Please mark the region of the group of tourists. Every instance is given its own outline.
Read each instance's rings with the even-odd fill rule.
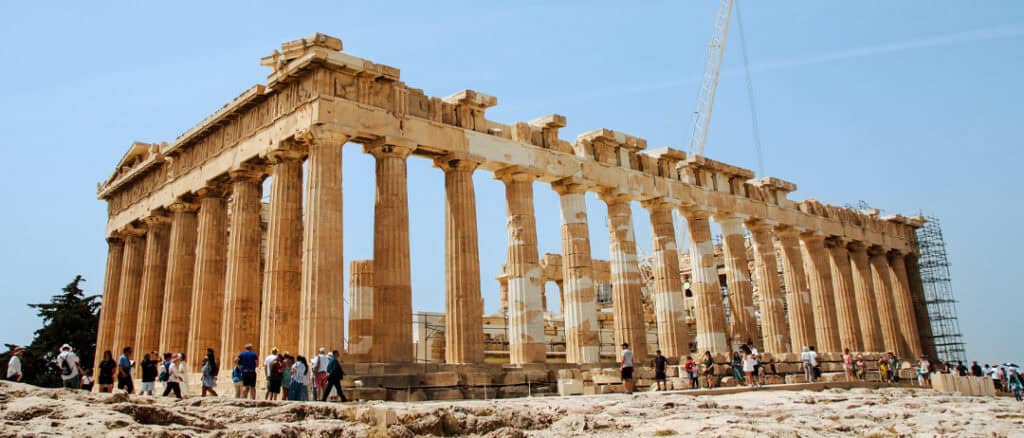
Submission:
[[[1010,392],[1014,394],[1017,401],[1024,401],[1022,393],[1024,389],[1024,375],[1017,365],[1006,363],[1001,365],[997,363],[980,365],[976,361],[972,361],[969,368],[960,361],[937,364],[923,355],[918,360],[916,368],[919,386],[931,386],[931,376],[936,373],[949,374],[963,377],[968,376],[990,378],[996,391]]]

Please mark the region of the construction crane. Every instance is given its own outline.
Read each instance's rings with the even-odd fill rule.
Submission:
[[[705,70],[698,99],[698,106],[695,113],[693,130],[690,141],[690,151],[691,155],[703,156],[706,141],[712,113],[722,62],[734,0],[720,0],[713,34],[710,43],[707,48],[707,52]]]

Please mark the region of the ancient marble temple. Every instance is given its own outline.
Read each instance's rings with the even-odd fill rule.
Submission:
[[[813,344],[821,351],[894,351],[905,357],[929,352],[929,326],[918,269],[915,230],[923,220],[789,199],[796,184],[671,148],[648,149],[645,139],[609,129],[590,130],[569,143],[558,136],[567,118],[555,114],[509,125],[487,119],[486,111],[498,103],[495,97],[466,89],[439,99],[403,83],[398,69],[344,53],[341,39],[319,34],[286,43],[260,62],[271,71],[265,85],[255,85],[170,143],[132,145],[97,193],[109,206],[106,239],[109,245],[98,350],[185,351],[196,369],[207,347],[220,352],[225,367],[245,344],[309,354],[319,347],[346,351],[347,361],[405,363],[413,360],[407,159],[431,159],[445,185],[445,299],[444,362],[457,364],[480,363],[485,356],[474,172],[489,172],[504,184],[507,204],[507,263],[502,280],[507,298],[508,361],[516,365],[547,361],[541,257],[538,253],[534,195],[535,182],[548,184],[560,198],[562,251],[559,275],[566,363],[588,364],[600,361],[594,269],[585,196],[591,192],[607,205],[615,341],[632,343],[639,357],[648,353],[634,223],[649,220],[653,231],[653,322],[657,348],[672,356],[688,353],[692,339],[699,351],[725,352],[749,338],[768,352],[792,352]],[[347,270],[343,249],[342,148],[358,147],[375,159],[376,200],[374,208],[373,259],[352,261]],[[695,331],[686,324],[674,214],[685,218]],[[724,302],[714,257],[712,221],[720,225],[729,298]],[[343,310],[345,281],[351,282],[348,328]],[[649,217],[631,217],[634,201],[646,208]]]

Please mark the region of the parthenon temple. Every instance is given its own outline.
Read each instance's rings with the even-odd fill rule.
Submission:
[[[255,85],[170,143],[134,143],[97,192],[109,204],[106,238],[109,245],[97,350],[187,351],[195,371],[207,348],[215,348],[225,369],[246,343],[266,354],[272,347],[311,355],[319,346],[344,352],[345,363],[412,363],[418,360],[458,364],[612,363],[618,345],[628,341],[639,360],[659,349],[670,358],[696,352],[728,353],[749,340],[766,352],[791,353],[813,344],[820,351],[895,352],[903,358],[934,352],[917,259],[916,231],[924,219],[789,199],[796,184],[672,148],[648,149],[645,139],[606,128],[584,132],[571,142],[558,137],[567,117],[557,114],[506,124],[485,117],[498,98],[468,89],[437,98],[402,82],[399,69],[346,54],[339,38],[316,34],[284,44],[260,62],[271,70],[265,85]],[[445,311],[434,318],[444,337],[424,356],[411,302],[408,158],[430,159],[443,175],[445,191]],[[489,172],[505,186],[507,213],[507,261],[498,279],[485,281],[502,290],[502,309],[495,315],[484,315],[473,172]],[[342,149],[358,145],[374,158],[376,180],[372,260],[346,260],[343,251]],[[559,197],[562,253],[539,255],[534,200],[535,183],[547,183]],[[592,258],[585,196],[589,191],[607,205],[610,258],[605,263]],[[633,224],[650,220],[653,252],[647,258],[639,254]],[[556,281],[560,291],[559,312],[547,312],[544,285]],[[674,214],[684,218],[688,242],[678,242]],[[635,201],[649,213],[649,217],[631,217]],[[720,247],[712,237],[712,221],[722,232]],[[265,179],[270,178],[269,203],[262,202]],[[344,309],[346,281],[349,286],[347,318]]]

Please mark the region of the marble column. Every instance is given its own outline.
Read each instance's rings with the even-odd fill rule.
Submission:
[[[221,344],[227,252],[227,215],[223,189],[218,187],[210,187],[199,190],[199,205],[197,233],[196,255],[190,316],[190,325],[187,346],[187,358],[192,372],[200,371],[201,361],[207,348],[219,348]]]
[[[727,354],[731,351],[729,347],[723,301],[715,260],[709,219],[710,213],[703,211],[689,209],[680,211],[686,218],[690,238],[691,286],[696,302],[696,336],[698,352],[708,351]]]
[[[855,241],[848,245],[852,267],[853,283],[857,306],[857,313],[861,331],[863,351],[872,352],[882,352],[884,348],[883,344],[879,317],[876,303],[874,283],[872,279],[871,268],[867,248],[863,243]]]
[[[802,256],[810,290],[817,351],[822,352],[841,352],[841,347],[836,318],[836,310],[830,265],[824,244],[824,235],[808,232],[801,235],[801,244]]]
[[[778,263],[772,235],[772,225],[754,221],[746,224],[747,228],[750,232],[753,250],[755,273],[754,279],[761,301],[761,325],[763,344],[762,351],[777,353],[788,352],[791,348],[788,325],[785,319],[785,302],[778,281]]]
[[[658,345],[665,357],[680,357],[689,354],[690,337],[686,321],[685,302],[680,274],[678,252],[676,241],[672,211],[676,204],[662,199],[656,199],[651,201],[645,201],[643,206],[649,210],[652,230],[652,271],[654,279],[654,289],[651,294],[654,304],[654,312],[657,325]]]
[[[165,288],[159,352],[185,352],[188,344],[189,326],[196,256],[197,230],[197,204],[180,201],[170,205],[172,216],[170,234],[170,243]]]
[[[898,251],[893,251],[889,253],[890,275],[893,288],[893,294],[900,336],[905,357],[912,358],[917,358],[921,356],[922,352],[921,344],[908,277],[904,255]]]
[[[271,174],[269,215],[266,236],[266,254],[263,279],[259,351],[265,355],[276,347],[279,352],[298,352],[300,301],[296,298],[302,295],[302,187],[302,153],[284,149],[270,154]]]
[[[103,287],[102,306],[100,310],[95,359],[97,365],[102,358],[103,352],[107,350],[115,351],[114,336],[117,313],[117,305],[119,300],[120,284],[125,244],[123,238],[118,235],[112,235],[106,239],[108,246],[108,254]],[[98,376],[98,369],[94,365],[95,375]]]
[[[869,259],[877,306],[876,312],[879,316],[883,345],[886,351],[894,352],[901,357],[905,358],[902,349],[901,338],[899,334],[899,324],[897,318],[891,276],[885,251],[879,247],[874,246],[869,249]]]
[[[496,175],[505,185],[507,220],[507,275],[507,326],[511,364],[538,363],[545,361],[547,345],[544,329],[544,314],[543,285],[538,255],[533,189],[534,175],[512,169],[499,171]]]
[[[227,254],[227,261],[222,330],[222,342],[220,348],[220,365],[222,369],[230,369],[234,358],[250,343],[256,348],[260,345],[261,291],[261,247],[262,239],[261,220],[262,174],[255,170],[248,169],[230,172],[232,191],[229,215],[230,221]]]
[[[743,234],[742,219],[734,216],[715,216],[715,220],[721,226],[723,241],[723,255],[731,317],[730,337],[733,345],[740,345],[754,340],[756,345],[762,345],[761,342],[756,342],[758,337],[749,266],[746,251],[746,242]]]
[[[343,248],[342,147],[347,140],[346,136],[325,134],[320,137],[311,139],[308,145],[306,208],[304,217],[303,258],[300,306],[299,353],[312,354],[322,347],[328,350],[343,350],[344,330],[344,267]]]
[[[919,263],[917,254],[910,253],[905,256],[905,262],[908,276],[908,280],[912,296],[918,328],[919,337],[921,341],[923,354],[933,360],[937,360],[937,353],[934,342],[922,281]]]
[[[350,264],[350,272],[349,295],[350,296],[348,329],[349,333],[348,346],[349,360],[355,362],[366,362],[373,343],[374,293],[374,264],[372,260],[353,260]]]
[[[414,149],[414,144],[385,138],[364,147],[365,151],[373,155],[376,161],[376,193],[374,209],[373,278],[372,335],[368,340],[372,342],[369,353],[371,360],[378,362],[411,362],[414,358],[412,331],[412,304],[407,174],[407,159]]]
[[[797,230],[786,227],[780,227],[776,232],[782,258],[787,307],[789,320],[791,346],[790,351],[799,353],[803,347],[817,344],[810,293],[807,283],[807,278],[804,271],[799,239]]]
[[[136,332],[135,350],[140,356],[146,352],[157,351],[160,345],[160,334],[163,312],[164,294],[168,260],[170,225],[170,218],[162,214],[158,214],[144,219],[147,226],[145,257],[140,296],[138,304],[138,316]]]
[[[138,305],[141,292],[144,267],[146,241],[144,229],[129,227],[124,233],[125,244],[118,295],[117,316],[114,325],[113,352],[115,356],[126,346],[135,347],[138,313]]]
[[[838,326],[838,332],[842,348],[848,348],[853,352],[864,352],[857,310],[851,265],[846,243],[836,238],[831,238],[826,240],[836,306],[836,318]]]
[[[610,271],[613,299],[613,322],[616,350],[620,352],[622,343],[628,343],[633,352],[636,363],[645,363],[647,354],[646,333],[642,302],[642,283],[637,256],[636,240],[631,217],[631,203],[628,197],[616,194],[602,194],[601,199],[607,204],[610,251]]]
[[[566,349],[566,362],[574,364],[595,364],[600,361],[599,350],[600,344],[596,311],[596,292],[594,280],[585,197],[586,187],[573,181],[559,181],[552,184],[552,188],[560,195],[562,264],[563,274],[563,300],[561,304],[565,329]]]
[[[442,157],[435,160],[435,165],[445,172],[445,233],[446,239],[445,254],[446,303],[445,358],[447,364],[474,364],[483,362],[483,306],[480,288],[478,239],[476,218],[475,191],[472,176],[479,163],[459,157]]]

